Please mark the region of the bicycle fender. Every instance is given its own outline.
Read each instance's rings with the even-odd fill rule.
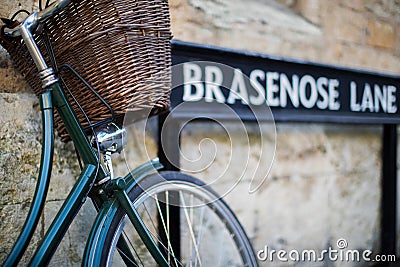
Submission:
[[[105,240],[107,232],[118,208],[118,202],[115,200],[109,201],[104,204],[99,212],[93,225],[87,241],[82,262],[82,266],[100,266],[101,255]]]
[[[100,266],[101,255],[104,247],[106,236],[116,212],[120,205],[116,199],[111,199],[105,202],[101,208],[97,216],[93,225],[87,241],[82,261],[82,266]],[[149,175],[162,168],[163,166],[159,163],[158,159],[154,159],[143,164],[135,169],[123,178],[126,182],[126,186],[124,190],[128,193],[134,186]]]

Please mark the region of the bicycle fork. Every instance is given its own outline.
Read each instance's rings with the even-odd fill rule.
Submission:
[[[138,234],[141,238],[146,247],[150,253],[159,265],[162,266],[168,267],[169,265],[167,261],[159,249],[157,245],[151,237],[151,234],[141,219],[140,216],[130,200],[125,190],[126,186],[126,181],[122,178],[118,178],[111,181],[110,189],[114,191],[115,195],[119,202],[126,212],[130,220],[134,226]]]
[[[105,239],[106,235],[118,208],[122,207],[149,251],[159,266],[170,266],[157,245],[154,241],[149,230],[148,230],[130,199],[127,193],[150,174],[163,167],[159,162],[158,159],[154,159],[136,168],[123,178],[118,178],[110,181],[103,187],[107,193],[112,194],[116,196],[103,204],[93,225],[85,250],[82,266],[99,266],[101,255],[104,249]],[[117,245],[122,251],[129,256],[128,252],[126,253],[125,252],[126,241],[121,236]],[[122,256],[125,262],[131,262],[132,258],[126,259]]]

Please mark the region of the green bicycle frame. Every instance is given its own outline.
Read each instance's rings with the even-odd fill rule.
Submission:
[[[162,166],[155,160],[143,165],[130,173],[126,177],[111,180],[103,185],[112,188],[115,192],[116,198],[105,199],[92,189],[94,184],[108,176],[100,162],[98,155],[91,145],[80,124],[58,81],[50,68],[48,68],[36,44],[31,32],[42,20],[67,4],[69,0],[58,0],[52,9],[40,14],[34,13],[27,18],[19,30],[30,53],[39,71],[46,92],[41,95],[40,101],[42,117],[42,132],[43,140],[42,151],[38,181],[29,213],[20,235],[3,265],[7,267],[17,265],[32,237],[37,225],[44,206],[50,180],[54,146],[54,132],[53,109],[56,108],[85,166],[78,180],[54,219],[41,243],[30,261],[29,266],[43,266],[48,264],[62,238],[73,220],[90,193],[94,195],[92,199],[99,208],[99,213],[88,239],[83,262],[83,266],[98,266],[98,259],[91,261],[92,251],[99,252],[104,245],[98,240],[104,240],[107,228],[102,222],[106,222],[112,218],[112,211],[122,206],[126,212],[149,251],[160,266],[168,266],[167,262],[127,196],[127,192],[139,181]]]

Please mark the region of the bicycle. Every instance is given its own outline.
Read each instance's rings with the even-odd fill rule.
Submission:
[[[69,65],[58,67],[50,43],[39,39],[35,32],[46,31],[46,23],[59,13],[70,8],[79,9],[84,1],[57,0],[51,4],[47,3],[45,8],[30,15],[20,24],[13,20],[3,20],[2,37],[11,40],[19,37],[23,39],[22,47],[27,49],[37,68],[43,90],[38,93],[42,120],[42,154],[38,179],[30,210],[22,230],[3,266],[13,266],[17,265],[29,243],[43,209],[50,180],[54,139],[54,107],[57,111],[56,120],[62,121],[66,132],[60,137],[72,140],[83,165],[79,178],[62,206],[30,261],[29,266],[42,266],[48,264],[60,241],[82,205],[87,199],[91,199],[98,213],[89,235],[83,257],[82,266],[148,266],[152,265],[167,266],[257,266],[257,261],[248,237],[232,211],[228,206],[213,190],[197,179],[182,173],[173,171],[160,171],[163,167],[157,159],[153,159],[128,173],[125,177],[113,177],[111,154],[119,152],[124,148],[126,131],[120,123],[120,119],[106,100],[101,96]],[[90,89],[111,114],[111,117],[92,123],[78,102],[69,89],[60,73],[61,67]],[[220,241],[219,250],[209,245]],[[166,1],[153,1],[159,6],[166,5]],[[46,46],[46,52],[40,51],[39,46]],[[156,108],[165,109],[164,101]],[[48,65],[45,58],[50,58],[52,67]],[[8,51],[13,54],[12,47],[8,46]],[[79,119],[77,111],[83,113]],[[169,55],[165,55],[168,64]],[[128,25],[119,26],[125,29]]]

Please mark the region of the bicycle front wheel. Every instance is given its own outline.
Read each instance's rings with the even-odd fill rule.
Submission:
[[[144,179],[130,191],[128,195],[151,234],[171,266],[257,266],[257,262],[251,245],[241,225],[227,204],[213,191],[207,186],[196,178],[177,172],[160,172]],[[141,240],[123,209],[119,208],[113,220],[106,236],[106,241],[101,260],[102,266],[157,266],[155,262]]]

